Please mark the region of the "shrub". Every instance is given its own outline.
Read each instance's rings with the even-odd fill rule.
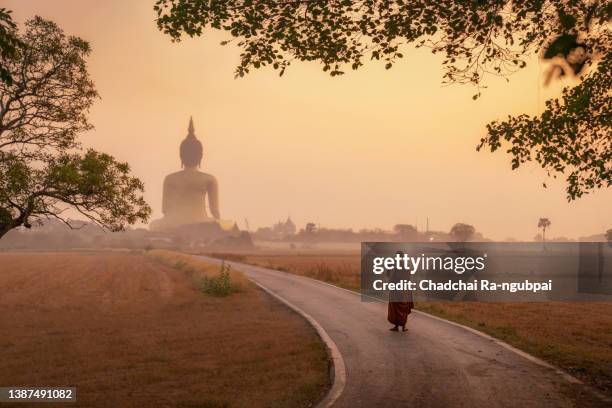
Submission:
[[[233,284],[230,274],[230,266],[223,262],[221,265],[219,275],[211,277],[207,276],[203,276],[200,284],[201,291],[207,294],[215,296],[224,297],[229,295],[232,293],[239,291],[239,286]]]

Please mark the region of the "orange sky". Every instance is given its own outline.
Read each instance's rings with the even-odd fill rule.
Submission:
[[[154,209],[154,218],[160,217],[162,180],[165,175],[180,168],[178,145],[186,133],[189,116],[193,114],[198,137],[204,142],[205,154],[202,170],[216,175],[220,184],[222,218],[236,220],[242,228],[246,217],[252,228],[272,224],[290,213],[300,227],[309,220],[328,227],[391,227],[396,223],[412,223],[423,229],[428,216],[431,229],[448,230],[455,221],[471,223],[486,236],[496,239],[511,237],[530,240],[537,232],[537,218],[547,216],[552,222],[549,236],[575,237],[599,233],[612,226],[612,190],[603,190],[572,203],[566,202],[563,182],[549,180],[540,168],[533,166],[511,172],[508,155],[474,151],[487,122],[510,114],[535,113],[561,86],[544,88],[540,68],[536,58],[509,82],[491,77],[482,98],[474,103],[471,98],[475,91],[469,86],[442,87],[440,59],[424,50],[406,50],[404,60],[388,72],[378,62],[339,78],[331,78],[315,64],[295,64],[281,79],[272,70],[260,70],[243,79],[232,78],[239,52],[236,48],[219,46],[226,34],[210,31],[202,38],[174,43],[155,29],[153,0],[107,1],[83,0],[4,0],[2,6],[13,10],[18,22],[36,14],[57,21],[65,31],[90,41],[93,48],[89,69],[102,97],[90,114],[96,129],[82,137],[84,144],[110,153],[130,163],[135,174],[146,183],[146,197]]]

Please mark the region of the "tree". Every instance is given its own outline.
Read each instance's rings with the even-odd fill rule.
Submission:
[[[608,242],[612,242],[612,228],[607,230],[605,236],[606,234],[606,238]]]
[[[610,127],[612,123],[612,97],[609,91],[612,87],[612,54],[608,54],[605,59],[599,62],[598,69],[587,77],[581,84],[573,88],[564,88],[561,100],[556,98],[546,102],[546,109],[538,118],[525,115],[510,117],[506,120],[493,122],[487,125],[488,135],[482,139],[477,150],[488,146],[492,152],[500,148],[507,141],[511,146],[506,150],[513,155],[511,168],[516,169],[522,164],[531,161],[536,161],[554,178],[557,173],[566,175],[567,186],[566,188],[568,199],[575,199],[592,190],[612,186],[612,140]]]
[[[546,229],[550,227],[551,223],[551,221],[547,218],[540,218],[538,222],[538,228],[541,228],[542,230],[542,242],[545,242],[546,240]]]
[[[306,224],[305,229],[305,233],[309,235],[313,235],[317,230],[316,224],[311,222],[310,222]]]
[[[403,239],[409,240],[413,240],[418,237],[418,232],[416,228],[414,226],[407,224],[396,224],[393,228],[394,232]]]
[[[463,242],[469,241],[475,233],[475,229],[472,225],[461,223],[457,223],[450,229],[450,235],[458,241]]]
[[[143,183],[131,175],[129,165],[115,160],[112,156],[90,149],[83,151],[77,137],[82,132],[93,128],[87,119],[87,113],[98,95],[87,71],[86,58],[90,52],[90,45],[78,37],[66,36],[56,24],[39,17],[26,21],[24,34],[19,36],[20,45],[14,57],[3,61],[12,78],[10,82],[0,82],[0,238],[12,229],[21,226],[28,228],[44,219],[57,219],[72,227],[71,221],[63,214],[70,208],[103,227],[115,231],[122,230],[125,225],[148,220],[151,210],[142,197]]]
[[[17,52],[17,48],[22,45],[16,33],[17,27],[13,20],[12,21],[11,11],[4,8],[0,8],[0,82],[2,82],[10,84],[12,81],[12,77],[9,70],[5,65],[5,61],[15,58]]]
[[[157,27],[177,42],[184,36],[200,36],[208,28],[227,31],[233,39],[222,43],[236,42],[241,51],[236,76],[243,76],[253,69],[270,66],[282,75],[293,61],[319,61],[323,70],[334,76],[345,74],[346,68],[359,69],[367,59],[383,61],[388,70],[402,55],[402,47],[412,44],[443,55],[444,82],[476,85],[475,99],[479,96],[487,75],[507,76],[526,66],[527,56],[538,53],[552,64],[547,78],[581,74],[582,83],[574,88],[565,88],[562,101],[555,99],[548,101],[546,111],[539,117],[522,115],[500,122],[492,122],[477,148],[497,151],[504,145],[512,156],[512,167],[516,168],[527,161],[535,161],[551,175],[566,175],[568,200],[572,200],[597,188],[612,185],[612,161],[609,134],[610,122],[611,34],[609,28],[611,9],[609,2],[577,0],[433,0],[410,1],[402,0],[314,0],[292,1],[264,0],[207,1],[195,0],[156,0]]]

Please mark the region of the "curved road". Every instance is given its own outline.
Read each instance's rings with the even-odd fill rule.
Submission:
[[[344,360],[346,371],[346,386],[334,406],[340,407],[570,407],[577,404],[569,397],[582,387],[573,385],[552,369],[540,366],[492,340],[453,324],[421,313],[413,313],[409,316],[406,333],[390,332],[386,317],[386,304],[378,302],[362,302],[360,295],[315,280],[277,271],[234,262],[227,262],[251,279],[300,308],[318,322],[335,342]],[[581,398],[580,406],[593,405],[585,400]]]

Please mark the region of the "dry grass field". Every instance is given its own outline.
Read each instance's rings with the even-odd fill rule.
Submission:
[[[275,269],[300,275],[324,281],[348,289],[358,291],[360,288],[360,258],[359,254],[316,254],[308,253],[299,255],[283,254],[273,255],[267,254],[262,256],[253,254],[242,255],[234,258],[236,260],[264,267]]]
[[[415,304],[418,309],[478,329],[567,370],[576,376],[594,385],[608,395],[612,395],[612,303],[569,302],[506,303],[459,302],[423,302]],[[297,255],[248,254],[238,257],[244,262],[318,279],[352,290],[359,290],[360,254],[324,255],[309,254]],[[384,316],[381,316],[381,324],[386,324]]]
[[[76,386],[78,402],[69,406],[118,407],[122,406],[145,407],[167,406],[180,407],[306,407],[316,401],[328,387],[327,355],[323,344],[314,331],[305,321],[233,272],[231,280],[240,286],[239,292],[223,297],[205,296],[194,283],[201,274],[215,274],[218,267],[193,263],[179,268],[167,265],[178,261],[167,254],[144,255],[106,252],[102,253],[0,253],[0,386]]]

